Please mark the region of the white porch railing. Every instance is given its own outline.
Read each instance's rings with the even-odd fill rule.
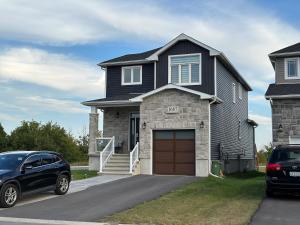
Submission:
[[[99,172],[102,173],[105,166],[109,158],[114,154],[115,146],[115,138],[114,136],[110,138],[98,138],[96,139],[97,151],[100,151],[100,165]]]
[[[133,170],[135,166],[139,159],[139,142],[137,142],[134,148],[130,153],[130,168],[129,173],[133,173]]]

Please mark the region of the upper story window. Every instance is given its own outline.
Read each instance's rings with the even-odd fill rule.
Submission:
[[[142,66],[130,66],[126,67],[122,67],[122,85],[137,85],[142,84]]]
[[[232,90],[233,96],[232,94],[233,98],[232,100],[234,104],[235,102],[236,104],[236,84],[234,83],[232,83]]]
[[[300,79],[300,75],[299,62],[299,58],[286,58],[285,61],[285,78],[288,79]]]
[[[201,54],[188,54],[184,55],[173,55],[169,56],[169,79],[168,83],[171,83],[181,85],[197,85],[201,84]]]
[[[243,95],[242,85],[239,83],[238,84],[238,89],[239,99],[242,99]]]

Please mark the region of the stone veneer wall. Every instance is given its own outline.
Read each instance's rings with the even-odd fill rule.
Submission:
[[[289,137],[292,136],[300,136],[300,99],[273,99],[272,102],[272,122],[273,140],[273,144],[275,145],[284,144],[288,144],[289,142]],[[283,132],[278,132],[278,130],[280,123],[283,127]]]
[[[208,176],[208,162],[209,140],[209,100],[200,100],[199,96],[188,93],[178,90],[166,90],[145,98],[140,106],[140,124],[146,123],[146,128],[144,129],[140,128],[140,151],[141,173],[144,174],[152,174],[152,136],[153,130],[170,129],[195,129],[196,155],[196,176]],[[168,114],[166,113],[168,106],[179,106],[179,113],[173,114]],[[204,123],[204,129],[199,127],[202,120]]]
[[[129,125],[130,113],[139,111],[139,107],[120,107],[118,108],[105,108],[104,110],[103,131],[103,136],[106,137],[110,137],[115,136],[115,145],[118,145],[118,143],[123,142],[123,146],[122,151],[124,153],[128,153],[129,130]],[[117,112],[119,112],[119,116],[117,116]]]

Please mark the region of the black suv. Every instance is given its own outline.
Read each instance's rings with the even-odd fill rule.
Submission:
[[[62,195],[67,193],[71,179],[70,165],[58,153],[47,151],[14,151],[10,152],[5,152],[0,154],[0,207],[10,207],[14,206],[20,197],[30,193],[37,192],[54,190],[57,195]]]
[[[275,192],[284,192],[288,193],[293,192],[300,192],[300,145],[282,145],[273,149],[266,168],[266,192],[267,196],[273,196]]]

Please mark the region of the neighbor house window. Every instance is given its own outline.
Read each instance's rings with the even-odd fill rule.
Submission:
[[[169,56],[169,83],[171,83],[181,85],[194,85],[201,84],[201,54],[188,54],[186,55],[175,55]]]
[[[242,93],[243,89],[242,91],[242,86],[239,82],[238,87],[239,100],[240,99],[242,99],[242,97],[243,91]]]
[[[238,124],[238,138],[240,141],[241,137],[241,122],[239,119]]]
[[[300,79],[299,58],[289,58],[285,59],[285,69],[286,79]]]
[[[232,92],[233,96],[232,94],[233,98],[233,103],[236,103],[236,86],[234,82],[232,85]]]
[[[127,67],[122,67],[122,85],[135,85],[142,84],[142,66],[131,66]]]

